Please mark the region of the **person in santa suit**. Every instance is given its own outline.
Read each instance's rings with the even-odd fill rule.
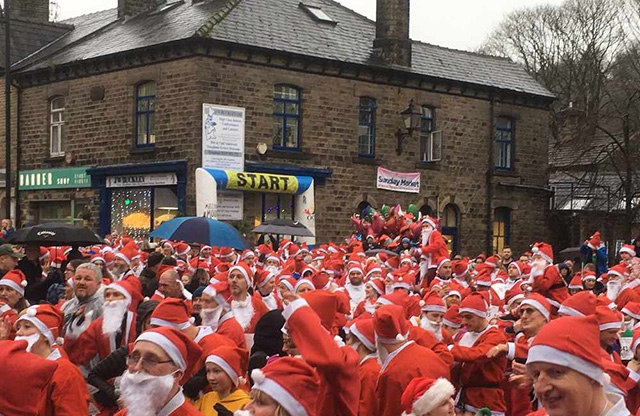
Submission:
[[[91,323],[89,327],[75,340],[69,340],[64,347],[72,362],[77,365],[85,366],[89,370],[92,366],[91,361],[97,356],[99,361],[104,359],[118,348],[133,342],[137,338],[136,327],[136,309],[142,298],[139,288],[135,286],[135,276],[128,280],[124,280],[108,285],[104,293],[105,299],[102,316]]]
[[[640,284],[640,279],[629,279],[629,267],[626,263],[622,262],[608,269],[608,276],[606,297],[616,303],[617,309],[622,309],[628,302],[640,302],[640,294],[636,289]]]
[[[431,283],[429,287],[432,291],[435,286],[439,286],[442,290],[445,293],[449,291],[451,283],[452,269],[452,264],[451,260],[447,257],[439,257],[432,260],[436,265],[435,269],[436,273],[434,277],[431,281]]]
[[[262,300],[269,310],[282,309],[282,304],[280,299],[276,295],[274,290],[275,288],[275,274],[266,269],[261,269],[256,271],[255,276],[255,287],[256,291],[260,296]]]
[[[347,345],[355,349],[359,357],[359,363],[358,370],[360,381],[360,399],[358,411],[358,416],[375,416],[378,414],[376,392],[376,386],[380,370],[380,365],[377,360],[374,327],[372,318],[365,318],[356,321],[348,327],[347,340]]]
[[[246,334],[250,334],[254,333],[256,324],[261,317],[269,311],[258,295],[254,294],[254,296],[250,295],[248,291],[251,286],[252,288],[253,273],[247,264],[241,262],[229,269],[228,278],[229,285],[232,297],[231,306],[234,316],[243,329]]]
[[[184,299],[189,307],[191,309],[192,294],[186,290],[181,280],[177,267],[169,264],[163,264],[159,269],[157,274],[159,277],[158,289],[151,298],[151,300],[156,300],[161,301],[168,298]]]
[[[139,255],[139,250],[137,246],[134,242],[131,242],[115,254],[114,262],[111,273],[115,281],[123,279],[129,275],[136,275],[132,267],[132,263],[135,257]]]
[[[525,297],[520,285],[516,285],[505,292],[505,304],[504,309],[507,313],[498,317],[496,324],[505,334],[509,341],[514,341],[516,334],[520,329],[518,320],[520,319],[519,308],[520,304]],[[510,263],[514,264],[515,262]]]
[[[449,381],[443,378],[435,379],[424,377],[413,378],[403,393],[401,400],[404,411],[401,416],[454,416],[455,402],[453,396],[455,393],[455,388]]]
[[[422,313],[419,320],[419,326],[424,329],[432,333],[438,342],[445,340],[446,344],[452,344],[453,340],[442,329],[442,323],[446,309],[443,301],[437,293],[432,291],[427,293],[420,303]]]
[[[413,378],[417,377],[444,378],[449,378],[450,374],[449,366],[432,351],[409,340],[410,323],[404,316],[402,307],[398,305],[384,305],[374,312],[374,328],[376,336],[376,345],[381,365],[381,370],[376,388],[376,393],[378,400],[379,416],[398,416],[402,411],[401,397],[404,390]]]
[[[567,416],[571,415],[590,416],[630,416],[623,399],[612,395],[607,395],[604,388],[609,378],[605,375],[599,347],[599,326],[595,315],[587,317],[563,317],[556,319],[545,325],[532,342],[529,352],[526,365],[528,373],[533,380],[535,395],[543,407],[530,415],[539,416]]]
[[[523,278],[525,267],[525,265],[519,261],[513,261],[508,265],[507,269],[508,279],[505,283],[505,287],[507,291],[514,287],[514,286],[519,285],[524,281]]]
[[[551,245],[543,242],[535,244],[533,248],[533,261],[530,279],[532,291],[539,293],[548,299],[552,306],[556,309],[560,307],[561,303],[569,297],[567,285],[560,273],[557,266],[553,265],[553,250]]]
[[[613,362],[622,365],[622,361],[619,352],[614,349],[618,342],[618,333],[622,330],[623,320],[622,313],[616,310],[615,311],[606,306],[597,306],[595,314],[599,325],[600,333],[599,331],[600,351],[604,360]]]
[[[283,313],[286,323],[287,331],[303,359],[309,364],[315,368],[321,380],[321,385],[317,393],[316,411],[318,415],[355,416],[357,412],[360,395],[360,386],[357,368],[359,360],[358,355],[352,348],[345,346],[341,339],[334,339],[330,332],[341,301],[336,294],[323,290],[317,290],[306,294],[302,297],[291,292],[283,293],[285,306]]]
[[[196,416],[201,414],[190,404],[186,400],[180,388],[180,381],[185,374],[190,374],[194,365],[201,359],[202,349],[195,342],[182,332],[168,327],[151,328],[141,334],[136,340],[128,359],[128,368],[122,376],[120,382],[120,399],[125,408],[116,414],[119,416],[130,415]]]
[[[347,280],[344,286],[350,298],[350,309],[352,316],[359,303],[365,299],[366,295],[365,286],[363,282],[364,275],[362,267],[360,263],[353,263],[349,265],[347,272]]]
[[[319,413],[316,407],[316,401],[320,385],[320,380],[315,370],[307,363],[301,359],[290,357],[282,357],[271,362],[261,369],[254,369],[251,374],[253,385],[251,392],[251,400],[243,410],[236,411],[233,416],[324,416],[324,413]]]
[[[7,272],[5,274],[0,280],[0,301],[9,306],[17,313],[18,313],[25,309],[29,304],[25,297],[25,289],[28,285],[28,284],[25,274],[19,269],[15,269]]]
[[[354,319],[363,316],[371,317],[375,311],[378,298],[385,294],[385,282],[381,279],[370,279],[365,285],[365,292],[366,296],[364,300],[359,303],[353,314]]]
[[[230,339],[240,348],[246,349],[246,341],[242,327],[235,318],[228,300],[231,296],[228,282],[223,281],[209,284],[204,290],[202,294],[202,309],[200,313],[202,321],[202,325],[209,327],[216,333],[224,336]]]
[[[76,366],[71,363],[56,343],[63,320],[63,314],[52,305],[43,304],[29,307],[18,319],[16,323],[16,341],[22,340],[27,341],[27,351],[37,355],[48,360],[55,361],[58,365],[48,386],[46,395],[41,396],[39,404],[40,410],[38,414],[43,416],[68,415],[87,416],[89,409],[89,395],[84,378]]]
[[[458,396],[457,406],[462,410],[464,415],[473,415],[482,408],[487,407],[493,416],[505,414],[506,408],[504,393],[499,384],[503,379],[507,364],[505,355],[501,354],[489,359],[485,356],[489,350],[497,345],[506,343],[506,337],[497,327],[489,325],[487,318],[489,307],[488,303],[483,295],[476,292],[466,297],[460,304],[460,313],[468,332],[450,349],[455,361],[461,364],[458,384],[462,390]]]
[[[466,330],[462,328],[462,319],[459,313],[459,305],[454,305],[448,308],[443,317],[443,328],[455,342],[459,342],[459,341],[466,331]]]
[[[425,216],[422,220],[421,244],[421,254],[426,257],[426,261],[421,264],[420,277],[422,282],[421,284],[422,288],[429,287],[433,278],[436,274],[436,266],[435,259],[439,257],[442,258],[448,258],[449,254],[447,246],[441,234],[437,229],[437,221],[429,216]]]

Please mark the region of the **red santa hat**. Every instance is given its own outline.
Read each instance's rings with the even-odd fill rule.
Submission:
[[[174,244],[173,248],[176,256],[183,257],[187,255],[190,251],[191,249],[190,245],[184,242],[178,242]]]
[[[628,265],[625,263],[621,262],[610,268],[608,270],[607,275],[608,273],[608,277],[610,280],[612,276],[616,277],[625,278],[628,274]]]
[[[443,319],[443,324],[452,328],[461,328],[462,324],[462,319],[459,313],[459,305],[452,305],[446,312]]]
[[[535,243],[532,249],[534,255],[538,255],[548,263],[553,263],[553,249],[551,245],[547,243],[543,242],[538,242],[540,243]]]
[[[238,264],[231,267],[228,272],[230,276],[233,271],[237,271],[240,272],[246,281],[248,287],[252,287],[253,275],[254,274],[250,267],[245,263],[242,262]]]
[[[410,254],[404,253],[400,256],[400,265],[403,265],[403,263],[407,263],[410,265],[412,265],[414,263],[414,259],[413,258]]]
[[[173,328],[167,327],[150,328],[144,332],[136,339],[135,343],[145,341],[153,343],[160,347],[169,357],[177,367],[188,375],[192,375],[192,370],[201,358],[202,350],[194,341],[182,332]]]
[[[218,305],[222,305],[226,311],[230,309],[230,305],[228,301],[231,297],[229,285],[228,281],[217,281],[219,282],[209,284],[203,291],[202,294],[211,297]]]
[[[130,264],[133,259],[138,253],[138,248],[134,243],[128,245],[123,248],[117,253],[114,255],[119,258],[120,258],[125,261],[127,265],[131,265]]]
[[[13,269],[6,273],[0,280],[0,286],[5,286],[10,288],[14,290],[24,297],[24,290],[28,283],[24,274],[21,270],[17,269]]]
[[[258,288],[262,288],[263,287],[270,281],[274,279],[275,279],[275,275],[271,272],[269,270],[263,269],[261,270],[257,270],[255,274],[255,283]]]
[[[586,317],[562,317],[554,320],[545,325],[534,338],[528,353],[527,365],[538,362],[553,364],[569,368],[603,385],[608,383],[607,378],[603,370],[600,351],[598,322],[595,316]]]
[[[247,259],[251,257],[255,257],[255,253],[251,250],[247,249],[241,253],[240,259],[243,260]]]
[[[455,388],[446,378],[433,379],[422,377],[411,379],[403,393],[401,399],[402,406],[404,410],[401,416],[425,416],[451,398],[455,393]]]
[[[348,268],[348,275],[349,275],[353,272],[359,272],[359,273],[364,275],[364,271],[363,271],[361,263],[356,263],[358,264],[350,264]]]
[[[11,322],[15,322],[16,318],[17,320],[17,315],[16,311],[7,304],[2,301],[0,301],[0,319],[9,318]]]
[[[633,353],[634,357],[638,358],[637,349],[640,344],[640,328],[636,328],[635,330],[634,328],[633,334],[632,343],[630,347],[632,353]]]
[[[278,277],[278,284],[282,284],[283,285],[291,292],[295,292],[295,288],[296,282],[295,278],[287,274],[280,274]]]
[[[383,343],[395,343],[407,340],[409,335],[409,322],[405,317],[403,307],[398,305],[383,305],[375,311],[373,316],[375,333],[378,340]]]
[[[340,299],[338,293],[334,293],[324,290],[315,290],[313,291],[304,293],[301,296],[320,319],[322,326],[329,330],[332,328],[337,313],[340,308]]]
[[[205,353],[206,356],[205,363],[211,363],[220,367],[229,377],[237,388],[239,384],[245,384],[246,380],[243,376],[248,371],[248,364],[249,354],[248,350],[242,348],[226,346],[219,346],[210,352]]]
[[[601,306],[597,306],[595,314],[596,315],[600,331],[605,331],[611,329],[615,329],[620,330],[622,326],[624,320],[622,314],[618,311],[614,311],[607,307]]]
[[[443,300],[435,291],[430,291],[432,292],[427,293],[424,297],[419,303],[423,312],[439,312],[445,314],[446,310]]]
[[[369,351],[376,351],[375,340],[375,334],[374,323],[373,319],[358,319],[348,327],[349,333],[365,346]]]
[[[493,268],[496,269],[500,260],[498,256],[494,255],[489,256],[484,262],[484,264]]]
[[[582,274],[581,281],[593,280],[594,282],[596,279],[596,275],[594,271],[588,270],[584,270]]]
[[[479,286],[486,287],[490,287],[492,284],[492,279],[490,270],[486,268],[483,268],[476,277],[476,285]]]
[[[430,225],[434,230],[438,228],[438,221],[430,216],[427,215],[422,218],[421,223]]]
[[[380,296],[385,294],[385,284],[383,280],[381,279],[372,279],[365,283],[369,286]]]
[[[268,256],[267,257],[265,260],[276,261],[279,266],[281,263],[281,259],[274,253],[273,253]]]
[[[219,251],[218,256],[223,259],[229,257],[236,253],[235,252],[233,248],[225,247],[221,247]]]
[[[101,262],[106,264],[106,260],[105,259],[100,252],[95,254],[93,254],[90,258],[90,262],[95,264],[97,262]]]
[[[519,275],[522,276],[523,276],[523,274],[524,264],[518,260],[516,261],[512,261],[509,265],[509,267],[513,266],[514,267],[517,269]]]
[[[576,273],[571,280],[568,286],[568,289],[573,290],[582,290],[584,289],[583,284],[583,280],[580,274]]]
[[[477,292],[469,294],[465,299],[463,299],[460,305],[460,314],[469,313],[485,319],[487,318],[487,315],[489,306],[484,296]]]
[[[458,260],[454,260],[452,263],[452,270],[454,277],[459,278],[463,277],[468,273],[469,267],[468,258],[463,258],[465,259]]]
[[[450,263],[452,261],[447,257],[437,257],[434,261],[434,262],[436,265],[436,271],[438,271],[444,264],[448,262]]]
[[[142,293],[132,280],[125,279],[120,281],[114,282],[108,285],[105,289],[111,289],[116,291],[124,295],[127,301],[127,305],[129,305],[133,311],[137,310],[137,306],[143,299]],[[137,280],[135,276],[133,277]]]
[[[290,416],[313,416],[317,414],[316,409],[317,395],[320,384],[320,380],[315,370],[303,360],[291,357],[283,357],[270,362],[261,369],[254,369],[250,375],[254,383],[252,389],[262,392],[273,398]]]
[[[37,329],[47,340],[50,346],[54,346],[61,332],[64,316],[55,306],[47,304],[32,305],[17,319],[16,324],[21,321],[27,321],[33,324]]]
[[[640,321],[640,302],[628,302],[621,310],[622,313],[631,317],[637,320],[638,321]]]
[[[39,260],[42,261],[51,255],[46,247],[40,247],[39,250]]]
[[[314,291],[316,288],[312,280],[311,280],[307,278],[300,278],[296,283],[293,290],[297,292],[303,285],[307,285],[311,286],[311,287]]]
[[[174,298],[166,298],[159,303],[151,314],[150,324],[162,327],[168,327],[178,330],[182,330],[192,325],[192,320],[187,305],[183,300]]]
[[[520,285],[516,284],[508,290],[506,291],[505,296],[505,301],[506,309],[509,310],[511,309],[511,305],[518,300],[524,299],[525,295]]]
[[[630,244],[624,244],[620,250],[619,249],[619,253],[627,253],[634,257],[636,256],[635,246]]]
[[[328,290],[330,286],[331,282],[329,274],[325,270],[321,270],[313,273],[310,279],[312,282],[314,287],[318,289]]]
[[[549,322],[551,317],[551,306],[548,300],[543,296],[537,293],[531,293],[522,301],[521,306],[525,305],[529,305],[543,315],[546,321]]]
[[[584,291],[575,294],[563,301],[558,311],[559,314],[570,316],[586,316],[595,314],[597,298],[591,291]]]
[[[394,290],[398,288],[403,288],[409,290],[413,290],[413,281],[409,277],[409,269],[402,269],[391,273],[393,280],[392,287]]]
[[[602,243],[601,236],[600,234],[597,230],[589,239],[587,244],[591,249],[596,250],[599,248]]]

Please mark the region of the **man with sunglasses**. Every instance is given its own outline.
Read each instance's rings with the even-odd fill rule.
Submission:
[[[170,416],[183,416],[202,415],[186,401],[179,383],[184,374],[190,374],[202,353],[202,349],[192,340],[182,332],[168,327],[160,327],[147,330],[137,338],[132,351],[128,358],[128,367],[120,380],[120,399],[126,408],[116,414],[122,416],[129,414],[139,416],[165,415]]]

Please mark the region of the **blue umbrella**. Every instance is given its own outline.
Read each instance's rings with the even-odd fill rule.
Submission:
[[[240,250],[245,250],[245,245],[243,239],[239,232],[234,228],[228,224],[214,219],[203,217],[178,217],[163,223],[150,233],[151,237],[191,243],[197,243],[222,247],[228,247]]]

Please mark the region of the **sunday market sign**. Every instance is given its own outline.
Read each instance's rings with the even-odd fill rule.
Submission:
[[[377,188],[391,191],[411,193],[420,193],[420,173],[405,173],[392,171],[378,166],[377,171]]]

